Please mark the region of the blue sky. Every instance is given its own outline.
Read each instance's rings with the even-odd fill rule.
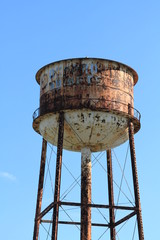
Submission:
[[[1,207],[0,226],[0,239],[10,240],[32,239],[33,226],[35,210],[42,138],[32,129],[32,114],[39,105],[39,86],[35,80],[35,75],[38,69],[44,65],[60,59],[79,57],[97,57],[111,59],[127,64],[136,70],[140,79],[135,87],[135,107],[140,111],[142,116],[141,123],[142,127],[135,137],[137,160],[145,238],[147,240],[157,239],[159,224],[159,217],[160,211],[159,207],[160,197],[159,185],[160,177],[159,171],[160,167],[159,154],[159,126],[160,110],[159,106],[160,98],[159,90],[160,86],[159,76],[160,62],[160,2],[156,0],[129,1],[85,0],[33,1],[6,1],[2,0],[0,6],[0,27],[1,31],[0,48],[1,92],[0,96],[1,108],[1,116],[0,120],[1,132],[0,186],[1,192],[0,203]]]

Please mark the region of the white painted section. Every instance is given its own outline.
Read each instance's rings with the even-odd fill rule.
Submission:
[[[84,163],[87,161],[88,162],[87,160],[90,160],[90,166],[91,164],[91,150],[88,148],[85,148],[81,149],[81,162]]]
[[[84,148],[89,148],[93,152],[104,150],[108,149],[113,148],[125,142],[128,138],[128,117],[122,116],[107,112],[94,111],[83,109],[82,110],[66,111],[64,115],[65,119],[64,126],[64,148],[73,151],[80,151]],[[48,116],[44,116],[39,125],[39,129],[40,133],[46,140],[54,145],[57,145],[58,131],[58,123],[59,113]]]

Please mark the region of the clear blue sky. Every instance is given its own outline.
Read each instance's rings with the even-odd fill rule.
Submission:
[[[1,194],[0,199],[0,239],[9,240],[27,240],[32,239],[38,180],[41,145],[41,138],[32,128],[32,114],[39,105],[39,86],[35,80],[36,71],[45,64],[61,59],[79,57],[98,57],[116,60],[124,63],[135,69],[139,76],[139,81],[135,87],[135,106],[142,114],[141,122],[142,126],[140,131],[135,137],[137,160],[144,227],[145,240],[158,239],[159,234],[160,196],[159,184],[160,180],[159,142],[160,127],[159,123],[160,115],[160,82],[159,78],[160,62],[160,2],[156,0],[129,1],[125,0],[118,1],[96,0],[70,0],[22,1],[18,0],[12,1],[6,1],[2,0],[0,6],[0,55],[1,91],[0,95],[1,109],[0,126],[1,134],[0,183]],[[62,237],[66,240],[73,239],[70,237]],[[127,237],[122,240],[129,240]]]

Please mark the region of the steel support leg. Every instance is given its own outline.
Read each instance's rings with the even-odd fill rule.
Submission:
[[[142,215],[141,210],[140,197],[139,190],[138,177],[136,161],[135,147],[134,140],[134,126],[131,120],[129,120],[129,138],[130,148],[131,160],[132,170],[133,180],[134,190],[135,200],[135,204],[138,210],[137,211],[137,216],[138,228],[139,240],[144,240],[144,234],[143,230]],[[129,105],[129,114],[131,114],[131,108]]]
[[[89,204],[91,204],[91,152],[89,148],[83,148],[81,151],[81,205],[82,203],[81,210],[81,240],[91,240],[91,207],[86,206]]]
[[[111,150],[107,150],[107,164],[108,186],[109,202],[109,206],[111,206],[111,209],[110,207],[109,209],[110,225],[110,239],[112,240],[116,240],[116,236],[115,227],[112,226],[115,224],[115,219],[114,208],[112,208],[113,205],[114,207],[114,197],[113,186],[113,182],[112,165],[112,161]]]
[[[40,219],[38,219],[38,217],[41,211],[42,200],[43,190],[44,175],[45,171],[46,154],[47,148],[47,142],[44,138],[43,141],[42,146],[41,161],[39,177],[39,181],[37,197],[37,203],[36,207],[35,222],[34,227],[33,240],[38,240],[39,230]]]
[[[59,116],[59,125],[58,138],[57,155],[56,169],[55,182],[54,199],[54,203],[57,203],[55,204],[54,205],[53,212],[53,216],[52,233],[52,240],[57,240],[58,232],[58,223],[59,211],[59,207],[58,203],[60,198],[60,191],[61,175],[62,157],[63,146],[63,142],[64,126],[64,114],[62,111]]]

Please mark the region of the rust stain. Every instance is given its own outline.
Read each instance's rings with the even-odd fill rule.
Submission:
[[[66,118],[69,117],[70,125],[65,124],[64,133],[64,148],[71,150],[79,151],[85,146],[89,146],[92,151],[104,150],[106,147],[111,148],[121,144],[128,139],[127,128],[127,123],[129,118],[132,118],[134,125],[135,133],[140,129],[140,121],[134,117],[134,112],[133,108],[134,104],[133,92],[133,88],[137,81],[138,77],[134,70],[123,64],[113,61],[101,59],[87,58],[82,59],[71,59],[52,63],[39,70],[36,76],[37,80],[40,84],[40,106],[38,118],[35,117],[33,123],[33,128],[50,142],[55,145],[57,144],[50,136],[52,132],[56,132],[56,130],[51,122],[57,120],[54,116],[58,115],[59,112],[64,111]],[[132,106],[132,111],[128,115],[128,104]],[[74,115],[74,111],[77,114],[75,122]],[[81,138],[81,142],[77,137],[78,134]],[[103,118],[101,116],[108,112]],[[93,119],[95,123],[90,124]],[[110,137],[110,142],[106,139]],[[111,120],[108,122],[107,118]],[[94,111],[94,117],[92,114]]]
[[[87,204],[91,204],[91,152],[89,148],[83,148],[81,152],[82,153],[81,158],[81,205],[81,240],[91,240],[91,208],[87,206],[89,205]]]
[[[117,109],[117,110],[121,108],[121,110],[128,113],[127,103],[131,103],[133,107],[133,94],[134,76],[131,70],[127,67],[125,67],[117,63],[114,64],[107,60],[83,59],[79,60],[65,61],[59,62],[48,66],[41,71],[40,78],[41,97],[40,98],[40,107],[45,109],[55,111],[67,109],[71,109],[87,107],[102,108],[106,108],[111,104],[110,108]]]

